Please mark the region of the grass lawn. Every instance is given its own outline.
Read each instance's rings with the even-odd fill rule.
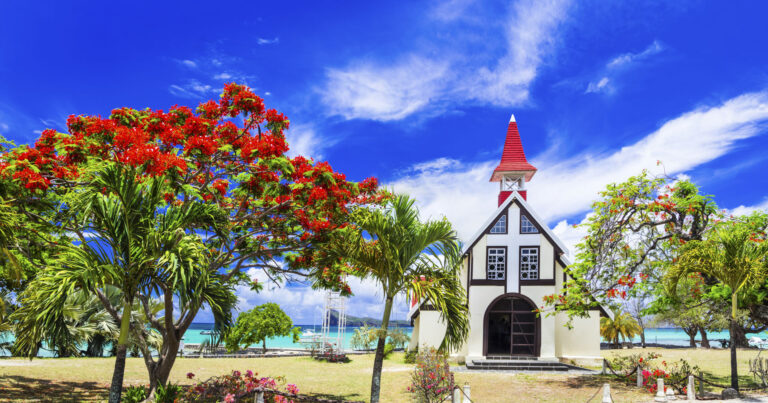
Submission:
[[[177,361],[171,376],[172,381],[181,384],[192,384],[184,375],[192,371],[199,380],[237,370],[252,370],[266,376],[284,376],[288,382],[298,384],[302,393],[351,400],[368,400],[373,355],[352,356],[352,362],[344,364],[321,363],[306,357],[235,359],[229,358],[211,359],[182,358]],[[28,360],[12,358],[0,360],[0,401],[36,399],[51,401],[105,400],[115,358],[73,358]],[[620,384],[615,378],[596,376],[548,374],[518,374],[457,372],[455,377],[458,384],[470,383],[474,402],[538,401],[547,402],[585,402],[606,382],[611,383],[614,401],[629,402],[648,401],[652,396],[633,387]],[[683,357],[703,368],[708,376],[717,377],[720,382],[727,382],[728,367],[728,350],[660,349],[645,349],[659,352],[669,362]],[[403,354],[396,354],[385,362],[382,383],[382,402],[406,402],[410,400],[405,390],[409,383],[411,366],[402,362]],[[125,385],[147,383],[145,366],[140,358],[129,358],[126,366]],[[756,355],[756,351],[739,351],[740,370],[744,381],[748,380],[747,358]],[[604,351],[605,356],[642,352],[642,349]]]

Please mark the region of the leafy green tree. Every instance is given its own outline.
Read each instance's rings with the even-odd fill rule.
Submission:
[[[617,309],[613,311],[613,318],[606,317],[602,317],[600,321],[600,333],[603,338],[609,342],[613,343],[614,347],[619,348],[620,337],[622,341],[630,340],[641,331],[640,327],[634,319],[626,312]]]
[[[353,348],[359,350],[366,350],[370,349],[373,343],[377,341],[377,333],[375,328],[370,327],[366,324],[355,329],[350,340],[350,343]]]
[[[266,339],[281,336],[292,336],[294,342],[298,342],[301,332],[298,327],[293,327],[292,319],[275,303],[268,303],[258,306],[248,311],[239,314],[235,323],[226,333],[224,339],[228,351],[233,352],[261,342],[264,352],[266,352]]]
[[[565,311],[571,316],[585,316],[589,309],[598,305],[611,305],[631,294],[631,288],[639,282],[646,281],[655,282],[664,275],[680,246],[689,241],[701,239],[719,213],[711,197],[701,194],[695,184],[687,180],[651,177],[645,170],[641,175],[631,177],[625,182],[608,185],[592,206],[593,214],[588,215],[587,222],[583,226],[587,231],[587,236],[578,244],[575,263],[565,269],[570,278],[564,285],[561,295],[547,300],[555,311]]]
[[[459,276],[461,257],[455,231],[446,219],[421,222],[414,200],[405,195],[395,195],[381,208],[359,209],[353,219],[358,229],[340,244],[340,256],[357,269],[353,273],[363,278],[370,278],[381,287],[384,303],[381,328],[379,332],[372,376],[371,402],[379,402],[381,374],[389,321],[395,296],[408,292],[434,306],[447,326],[446,334],[441,346],[447,350],[461,346],[468,333],[468,317],[465,293],[460,283]]]
[[[727,221],[718,224],[704,240],[695,240],[688,243],[671,271],[670,276],[673,286],[682,279],[691,273],[701,273],[717,280],[730,289],[731,301],[730,335],[731,339],[731,384],[733,388],[738,390],[738,376],[736,355],[736,341],[735,337],[738,315],[738,295],[740,290],[754,282],[762,280],[768,269],[768,246],[750,226],[738,221]]]
[[[142,181],[138,179],[135,170],[111,164],[98,171],[90,184],[79,192],[69,194],[65,201],[70,205],[70,220],[87,224],[76,229],[80,244],[64,244],[60,246],[57,264],[47,267],[35,277],[21,295],[21,307],[13,314],[18,321],[16,347],[32,357],[40,340],[61,340],[68,337],[67,317],[68,297],[79,291],[95,294],[107,312],[119,325],[116,347],[117,356],[110,391],[110,402],[118,402],[120,398],[127,350],[131,333],[131,315],[137,302],[142,302],[149,322],[164,329],[163,325],[150,317],[147,307],[151,295],[165,289],[175,290],[183,307],[189,301],[206,302],[216,311],[229,306],[225,297],[229,294],[213,287],[215,291],[211,294],[210,279],[201,276],[200,267],[206,263],[206,250],[198,235],[186,234],[183,229],[193,220],[198,221],[205,212],[194,206],[168,207],[163,213],[158,210],[164,203],[162,190],[163,180],[161,176]],[[112,304],[104,293],[109,286],[120,290],[122,298],[118,305]],[[145,360],[150,356],[149,345],[141,329],[132,329],[142,344]],[[173,299],[166,294],[165,305],[173,308]],[[165,316],[166,324],[172,324],[173,316]]]

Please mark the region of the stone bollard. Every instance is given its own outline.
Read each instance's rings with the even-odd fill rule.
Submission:
[[[668,401],[678,400],[675,393],[675,390],[671,387],[667,387],[666,394],[665,392]]]
[[[636,386],[639,388],[643,387],[643,377],[642,370],[640,366],[638,366],[636,372],[637,372],[636,377]]]
[[[699,370],[699,375],[698,373],[699,381],[699,394],[700,396],[704,396],[705,393],[704,386],[703,378],[701,370]]]
[[[471,392],[469,383],[465,383],[463,388],[464,396],[464,403],[471,403],[471,398],[470,400],[471,393],[469,392]]]
[[[264,395],[264,391],[262,390],[258,390],[254,398],[254,402],[257,403],[265,403]]]
[[[666,402],[667,398],[665,392],[664,382],[664,378],[657,378],[657,391],[655,396],[654,399],[655,402]]]
[[[692,401],[694,401],[696,396],[695,391],[695,380],[693,375],[692,374],[688,376],[687,395],[687,400]]]
[[[462,403],[461,391],[459,387],[456,387],[453,391],[451,402],[454,403]]]
[[[607,383],[603,385],[603,395],[601,403],[613,403],[613,402],[610,391],[610,385]]]
[[[606,375],[607,373],[607,362],[604,358],[602,364],[602,375]]]

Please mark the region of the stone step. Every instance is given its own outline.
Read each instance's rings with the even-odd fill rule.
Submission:
[[[497,364],[489,364],[483,365],[467,364],[466,367],[470,370],[488,370],[511,371],[549,371],[566,372],[572,369],[567,365],[563,364],[557,365],[542,365],[539,363],[501,363]]]
[[[527,361],[537,361],[539,357],[527,356],[520,356],[505,355],[501,356],[488,356],[483,359],[486,360],[514,360],[518,361],[522,360]]]
[[[508,359],[506,360],[471,360],[472,364],[477,365],[534,365],[551,366],[555,366],[566,365],[556,361],[534,361],[520,360]]]

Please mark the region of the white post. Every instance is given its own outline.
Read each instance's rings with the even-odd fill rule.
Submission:
[[[656,402],[666,402],[667,398],[664,389],[664,378],[657,378],[657,391],[654,400]]]
[[[696,400],[695,399],[695,380],[693,375],[692,374],[688,376],[687,396],[687,400],[692,401]]]
[[[604,358],[602,364],[602,375],[606,375],[607,373],[607,362]]]
[[[464,403],[471,403],[470,397],[471,395],[470,387],[469,383],[465,383],[463,389],[464,398],[463,399]]]
[[[644,378],[643,377],[642,369],[638,364],[637,368],[636,373],[637,371],[636,378],[636,386],[639,388],[643,386],[643,382]]]
[[[265,403],[264,395],[264,391],[262,390],[260,390],[256,392],[255,399],[254,398],[255,403]]]
[[[610,391],[610,385],[606,382],[603,386],[603,395],[601,403],[613,403],[613,402]]]
[[[675,391],[672,387],[668,387],[666,393],[667,400],[670,401],[677,400],[677,399],[675,395]]]
[[[461,403],[462,401],[461,395],[461,391],[459,387],[456,387],[453,391],[451,398],[451,402],[454,403]]]

